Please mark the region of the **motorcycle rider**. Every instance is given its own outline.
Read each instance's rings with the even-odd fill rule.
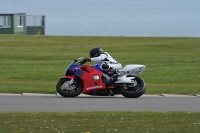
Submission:
[[[106,73],[110,76],[111,82],[115,81],[119,75],[117,71],[117,69],[123,68],[121,67],[123,66],[114,59],[112,57],[109,53],[105,52],[103,52],[103,50],[99,47],[95,47],[90,50],[90,58],[85,58],[81,63],[83,64],[88,61],[91,62],[98,62],[102,65],[100,67],[102,71]]]

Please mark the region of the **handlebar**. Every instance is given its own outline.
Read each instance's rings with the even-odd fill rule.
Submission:
[[[85,57],[81,57],[74,60],[74,63],[76,63],[77,61],[81,61],[79,62],[78,62],[81,66],[83,64],[82,61],[79,60],[83,60],[84,58]]]

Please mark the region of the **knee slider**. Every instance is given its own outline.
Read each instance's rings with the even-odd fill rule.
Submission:
[[[105,64],[103,64],[102,67],[102,69],[106,69],[106,71],[109,67],[109,65]]]

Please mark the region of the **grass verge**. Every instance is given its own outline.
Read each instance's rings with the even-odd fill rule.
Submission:
[[[65,69],[72,60],[79,57],[89,57],[89,51],[92,47],[101,46],[104,50],[108,52],[123,65],[130,64],[143,64],[147,66],[146,71],[140,75],[145,80],[147,87],[146,94],[157,94],[161,93],[178,94],[200,94],[200,86],[199,82],[200,76],[199,72],[200,56],[200,38],[173,38],[165,37],[167,38],[157,37],[90,37],[52,36],[35,36],[13,35],[0,35],[0,93],[21,93],[25,92],[36,93],[56,93],[55,86],[59,78],[63,76]]]
[[[113,133],[147,133],[170,133],[174,132],[179,133],[188,133],[190,132],[195,133],[199,133],[200,129],[200,113],[184,112],[167,112],[169,113],[164,112],[160,113],[150,112],[87,112],[65,113],[20,113],[14,112],[16,113],[0,113],[0,128],[2,133],[11,132],[15,131],[15,133],[34,133],[38,132],[43,133],[50,133],[54,132],[59,133],[106,133],[104,132]]]

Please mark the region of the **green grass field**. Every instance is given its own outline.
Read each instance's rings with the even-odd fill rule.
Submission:
[[[65,69],[72,60],[79,57],[88,57],[89,50],[93,47],[97,46],[101,46],[104,50],[108,52],[123,65],[130,64],[143,64],[147,66],[146,71],[140,75],[146,82],[147,88],[146,94],[158,94],[162,93],[177,94],[200,94],[200,86],[199,82],[200,76],[199,70],[200,58],[200,38],[184,38],[128,37],[87,37],[53,36],[34,36],[12,35],[0,35],[0,93],[21,93],[25,92],[36,93],[56,93],[55,86],[59,78],[63,76]],[[35,113],[28,113],[20,112],[4,113],[0,112],[0,132],[5,133],[9,132],[22,133],[71,133],[118,133],[180,133],[199,133],[200,129],[200,113],[186,112],[125,112],[88,112],[66,113],[51,112]]]
[[[0,132],[5,133],[13,132],[18,133],[199,133],[200,129],[200,113],[184,112],[170,112],[166,113],[146,112],[89,112],[64,113],[18,113],[0,113]]]
[[[190,38],[146,37],[93,37],[87,36],[83,37],[67,36],[35,36],[13,35],[0,35],[0,93],[20,93],[24,92],[37,93],[56,93],[55,86],[59,78],[63,76],[66,68],[73,59],[80,57],[88,57],[90,49],[96,46],[101,46],[104,50],[108,52],[117,60],[122,63],[123,66],[127,64],[143,64],[147,66],[146,71],[140,75],[145,80],[147,87],[146,94],[158,94],[162,93],[185,94],[200,94],[200,86],[199,82],[200,76],[200,38]]]

